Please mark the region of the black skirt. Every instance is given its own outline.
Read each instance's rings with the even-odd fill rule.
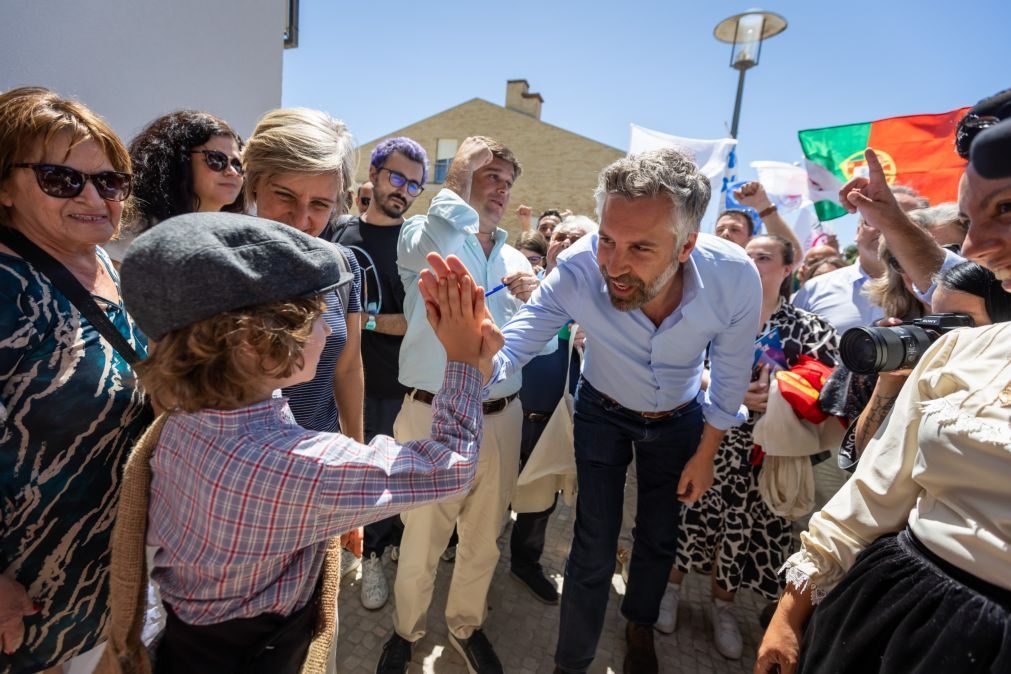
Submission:
[[[988,583],[936,557],[908,531],[880,538],[863,552],[840,584],[818,605],[804,635],[798,671],[810,674],[925,673],[1011,673],[1011,591]]]

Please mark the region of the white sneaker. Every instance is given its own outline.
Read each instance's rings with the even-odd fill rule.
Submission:
[[[362,561],[362,581],[360,595],[361,602],[365,609],[376,610],[385,605],[389,596],[389,588],[382,564],[381,558],[377,557],[375,553],[371,553],[369,559]]]
[[[711,615],[713,626],[714,641],[718,652],[726,658],[736,660],[741,658],[743,649],[743,640],[738,626],[732,611],[732,602],[722,602],[722,606],[715,601],[711,601]]]
[[[348,574],[353,573],[361,564],[361,559],[342,547],[341,552],[341,568],[340,572],[342,581]]]
[[[454,562],[456,557],[457,545],[453,545],[446,548],[440,556],[443,561],[448,562]]]
[[[619,547],[616,554],[616,558],[620,565],[620,574],[626,587],[627,587],[628,583],[630,563],[631,551],[630,549]]]
[[[664,634],[671,634],[675,632],[677,626],[680,585],[675,585],[668,582],[661,604],[658,619],[655,625],[655,629]]]
[[[399,558],[399,546],[391,546],[390,556],[392,562],[398,562]]]

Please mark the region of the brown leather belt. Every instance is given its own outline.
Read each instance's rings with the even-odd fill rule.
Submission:
[[[484,401],[482,405],[483,411],[485,415],[497,413],[503,411],[508,405],[512,401],[518,396],[518,392],[504,397],[492,400]],[[409,395],[412,399],[431,405],[435,397],[435,394],[421,389],[412,389]]]
[[[653,420],[666,418],[679,412],[689,405],[695,402],[695,397],[688,401],[671,410],[652,412],[632,410],[623,406],[617,401],[604,394],[595,388],[597,394],[609,402],[622,408],[633,414],[640,416],[645,419]]]

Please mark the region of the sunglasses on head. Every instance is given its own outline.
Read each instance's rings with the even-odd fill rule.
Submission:
[[[410,196],[418,196],[425,188],[419,183],[409,179],[402,173],[384,167],[379,169],[379,172],[386,171],[389,173],[389,181],[393,187],[398,188],[407,185],[407,191]]]
[[[231,158],[223,152],[212,150],[188,150],[189,154],[203,154],[207,165],[213,172],[222,172],[226,170],[230,164],[237,174],[242,175],[245,173],[240,159],[236,157]]]
[[[13,168],[28,168],[34,171],[39,187],[46,195],[57,198],[70,199],[82,194],[86,183],[90,180],[101,198],[108,201],[124,201],[130,196],[132,185],[132,174],[114,171],[105,171],[94,174],[87,174],[67,166],[42,163],[15,163]]]
[[[956,139],[955,144],[957,154],[962,158],[968,160],[970,156],[970,147],[972,142],[977,135],[984,130],[1000,122],[1002,120],[995,116],[967,114],[959,123],[956,129]]]

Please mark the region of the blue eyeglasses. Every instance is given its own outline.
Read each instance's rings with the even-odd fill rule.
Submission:
[[[393,187],[398,188],[406,185],[408,194],[413,197],[418,196],[425,188],[419,183],[409,179],[403,174],[397,171],[385,167],[378,169],[379,172],[386,171],[389,173],[389,181]]]

